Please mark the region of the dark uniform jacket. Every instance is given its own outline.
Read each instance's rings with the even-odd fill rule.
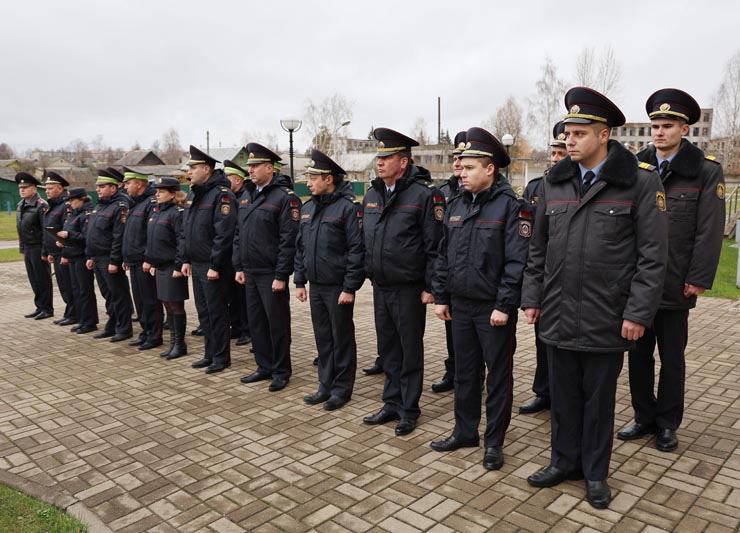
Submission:
[[[684,283],[710,289],[713,283],[720,255],[723,237],[725,213],[723,171],[719,163],[705,157],[704,152],[684,138],[663,179],[663,185],[665,189],[669,224],[668,264],[660,309],[688,309],[696,306],[696,295],[686,299],[683,295]],[[653,145],[638,153],[638,160],[657,165],[656,151]]]
[[[470,192],[464,192],[449,202],[444,221],[444,234],[440,243],[433,284],[433,293],[437,304],[450,304],[450,295],[477,300],[495,301],[494,308],[508,314],[515,313],[520,303],[523,271],[527,261],[529,243],[531,235],[531,215],[525,202],[517,197],[510,184],[498,173],[496,181],[491,188],[476,195],[475,202]]]
[[[301,201],[289,186],[289,180],[282,175],[278,175],[259,192],[252,184],[241,198],[238,213],[238,236],[234,244],[233,264],[236,271],[251,274],[272,274],[276,280],[287,281],[294,270],[295,250],[300,215]]]
[[[342,286],[344,292],[353,293],[361,287],[365,278],[364,263],[364,247],[362,235],[362,207],[357,201],[349,183],[341,182],[336,190],[332,193],[312,197],[302,208],[296,248],[294,281],[297,287],[304,287],[308,280],[313,284]]]
[[[53,227],[55,232],[61,231],[65,221],[72,209],[67,200],[66,194],[63,195],[53,200],[48,200],[49,210],[45,213],[44,227]],[[48,232],[44,230],[44,239],[42,255],[60,255],[61,249],[56,246],[56,239]]]
[[[140,196],[131,197],[131,203],[125,227],[123,238],[123,254],[124,262],[130,265],[138,264],[143,262],[146,248],[147,236],[147,222],[157,204],[155,193],[155,189],[149,184]]]
[[[440,192],[443,194],[447,203],[454,197],[463,191],[460,182],[460,178],[456,176],[452,175],[447,181],[439,187]]]
[[[87,258],[102,256],[109,256],[110,264],[120,267],[123,261],[122,254],[122,246],[123,236],[129,204],[125,197],[118,191],[109,198],[100,198],[91,213],[87,228],[86,253]]]
[[[62,257],[69,259],[84,258],[85,254],[87,226],[89,218],[94,208],[92,202],[87,201],[80,208],[71,210],[65,220],[62,229],[68,232],[68,236],[65,240],[65,246],[61,250]]]
[[[19,239],[19,249],[20,253],[24,253],[24,246],[34,246],[43,245],[44,239],[44,221],[45,215],[49,208],[48,203],[37,194],[30,199],[23,199],[18,203],[16,215],[16,222]]]
[[[624,318],[649,327],[657,310],[664,279],[667,254],[667,221],[664,192],[657,172],[640,168],[634,155],[616,141],[609,140],[607,157],[594,184],[581,200],[580,196],[581,176],[579,165],[567,157],[552,167],[545,180],[525,273],[522,301],[522,308],[541,308],[540,335],[543,342],[563,349],[587,352],[622,352],[632,347],[634,343],[622,338],[621,329]]]
[[[536,209],[542,195],[543,189],[544,176],[539,176],[529,181],[523,193],[523,198],[530,206],[533,216],[536,216]]]
[[[385,182],[379,178],[374,180],[364,199],[363,231],[365,243],[365,263],[367,275],[373,283],[383,286],[418,285],[430,292],[439,241],[442,235],[442,222],[444,215],[445,203],[442,194],[432,185],[429,171],[411,164],[405,176],[396,181],[394,192],[387,198]]]
[[[219,272],[229,272],[236,219],[235,195],[230,191],[230,183],[221,169],[216,169],[208,181],[200,185],[193,185],[184,205],[183,220],[183,237],[181,254],[183,263],[208,263],[210,268]]]
[[[177,246],[183,240],[183,227],[182,223],[184,209],[171,201],[156,205],[148,220],[146,229],[147,233],[145,256],[145,261],[157,268],[174,263],[176,269],[180,270],[183,262],[178,251],[183,247]]]

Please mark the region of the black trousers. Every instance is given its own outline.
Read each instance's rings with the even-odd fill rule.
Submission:
[[[257,368],[259,372],[271,374],[273,378],[289,379],[292,374],[292,368],[290,352],[292,339],[289,294],[287,283],[284,291],[272,292],[273,274],[246,274],[245,292],[246,296],[248,319]]]
[[[629,378],[632,401],[636,422],[647,424],[656,423],[659,428],[677,430],[683,418],[684,406],[685,366],[685,350],[687,343],[689,310],[661,310],[657,312],[651,328],[647,328],[642,338],[638,340],[634,349],[629,352]],[[654,393],[655,377],[655,365],[654,352],[657,343],[661,364],[657,398]]]
[[[452,330],[453,330],[451,321],[444,321],[445,328],[446,344],[448,355],[444,362],[445,372],[443,379],[454,379],[455,373],[455,351]]]
[[[551,435],[552,453],[551,464],[567,472],[582,470],[586,480],[596,481],[606,479],[608,475],[613,439],[616,385],[623,363],[624,353],[598,353],[569,351],[548,345],[548,356],[551,403]]]
[[[195,303],[200,325],[203,331],[205,350],[204,358],[214,364],[230,365],[230,338],[228,324],[228,310],[227,305],[228,293],[231,287],[231,281],[222,271],[218,280],[207,280],[207,272],[210,267],[208,263],[193,263],[191,266]]]
[[[57,285],[62,298],[66,305],[65,307],[64,318],[73,319],[75,320],[79,318],[75,303],[74,292],[72,285],[72,278],[69,264],[65,265],[61,264],[62,256],[58,254],[54,256],[54,275],[57,281]]]
[[[456,361],[454,387],[455,400],[454,404],[455,424],[453,435],[463,441],[479,440],[478,428],[481,416],[481,368],[487,366],[486,393],[486,428],[484,436],[484,447],[502,446],[510,422],[513,398],[513,356],[516,349],[516,335],[517,313],[512,311],[506,326],[492,326],[489,321],[494,308],[494,302],[474,300],[453,297],[452,329],[455,343]]]
[[[539,331],[539,322],[534,325],[535,332],[536,362],[536,366],[532,390],[536,396],[549,400],[550,398],[549,375],[548,365],[547,346],[540,340]]]
[[[398,414],[403,418],[417,419],[420,415],[419,400],[423,386],[424,352],[423,339],[426,321],[426,305],[421,302],[421,294],[423,287],[414,286],[392,287],[382,287],[373,285],[374,311],[378,350],[380,354],[382,366],[386,376],[382,397],[385,411]]]
[[[80,326],[97,326],[99,321],[96,297],[94,287],[94,273],[86,268],[84,257],[74,258],[69,260],[69,269],[73,292],[73,298],[75,303],[76,315]]]
[[[229,295],[229,320],[232,333],[240,336],[244,335],[251,336],[248,323],[246,295],[246,292],[243,286],[233,280],[235,272],[231,271],[232,285]]]
[[[142,330],[142,337],[151,342],[156,342],[160,341],[162,337],[163,319],[163,312],[162,303],[157,299],[156,280],[151,274],[142,270],[142,263],[133,263],[128,265],[131,279],[131,286],[137,314]]]
[[[109,318],[105,327],[105,331],[114,331],[118,334],[127,334],[132,332],[132,304],[128,279],[122,267],[114,274],[108,273],[109,260],[108,256],[93,257],[95,276],[102,294],[106,301],[106,311]]]
[[[318,354],[319,393],[324,393],[346,399],[351,397],[354,386],[357,362],[357,352],[353,317],[354,303],[338,305],[338,299],[342,290],[342,286],[334,286],[311,284],[309,294],[312,322]]]
[[[27,274],[34,296],[35,311],[53,313],[53,302],[51,272],[50,265],[41,259],[41,245],[24,245],[24,261]]]

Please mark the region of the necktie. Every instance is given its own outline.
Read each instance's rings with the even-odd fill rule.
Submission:
[[[590,188],[595,177],[595,173],[590,170],[584,174],[583,179],[581,190],[581,197],[585,196],[587,192]]]
[[[669,163],[667,160],[665,160],[661,162],[660,167],[660,176],[661,178],[665,177],[665,175],[668,169]]]

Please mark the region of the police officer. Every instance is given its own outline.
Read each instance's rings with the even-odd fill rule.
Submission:
[[[446,203],[463,191],[460,182],[460,176],[462,172],[461,155],[465,148],[466,142],[466,131],[461,131],[456,134],[452,153],[453,159],[453,173],[447,181],[438,188],[444,195]],[[452,321],[444,321],[448,356],[444,361],[445,371],[442,379],[432,385],[431,390],[436,393],[440,393],[452,390],[454,386],[455,366],[455,353],[454,344],[452,336]]]
[[[612,443],[617,378],[622,368],[624,352],[632,347],[650,324],[657,309],[665,271],[667,226],[664,192],[658,174],[648,165],[638,166],[637,160],[621,143],[609,139],[611,128],[622,125],[625,120],[621,111],[603,95],[588,88],[574,87],[566,93],[566,145],[570,155],[553,166],[545,179],[524,279],[522,303],[529,324],[540,320],[540,337],[547,346],[550,384],[552,436],[551,464],[528,477],[529,484],[538,487],[551,487],[567,479],[580,479],[585,476],[587,499],[594,508],[606,508],[612,499],[607,480]]]
[[[137,316],[142,329],[138,339],[130,342],[128,346],[137,346],[139,350],[148,350],[162,345],[163,312],[161,303],[157,298],[155,278],[144,268],[147,239],[147,224],[157,205],[154,189],[149,182],[151,174],[143,171],[123,166],[124,186],[131,199],[131,203],[123,237],[123,245],[122,249],[125,269],[130,273],[131,285]]]
[[[132,337],[132,304],[128,280],[123,269],[123,257],[122,253],[123,235],[129,208],[127,201],[119,189],[120,180],[118,176],[100,168],[96,184],[96,189],[99,199],[89,218],[86,237],[86,267],[94,271],[100,291],[106,301],[106,311],[109,318],[102,332],[95,334],[94,338],[111,338],[110,342],[119,342]]]
[[[87,224],[89,218],[93,210],[93,205],[84,188],[80,187],[69,188],[67,197],[71,210],[64,222],[62,230],[57,233],[58,240],[56,246],[61,248],[61,262],[67,262],[70,274],[76,312],[79,322],[71,331],[78,334],[85,334],[96,330],[99,319],[94,284],[94,273],[86,267],[85,255]]]
[[[639,160],[657,167],[666,192],[666,206],[669,222],[667,271],[659,308],[653,322],[629,354],[629,378],[635,422],[617,433],[618,439],[631,440],[647,434],[657,433],[656,448],[661,451],[673,451],[678,445],[676,432],[682,421],[684,407],[685,363],[684,351],[687,343],[689,310],[696,305],[697,296],[712,287],[721,251],[725,211],[724,206],[725,187],[721,165],[685,138],[689,131],[689,126],[699,120],[701,113],[699,105],[689,94],[677,89],[661,89],[652,94],[646,102],[646,110],[650,119],[653,143],[637,155]],[[653,353],[657,343],[661,364],[657,398],[654,393],[655,374]]]
[[[209,374],[222,371],[231,365],[227,302],[232,279],[225,277],[230,271],[230,265],[236,218],[234,196],[230,189],[230,184],[223,171],[215,168],[217,160],[191,145],[188,166],[188,175],[191,182],[191,189],[184,206],[183,223],[182,259],[183,263],[181,271],[185,276],[192,276],[195,302],[200,324],[204,334],[205,353],[202,359],[192,364],[193,368],[206,368],[205,373]]]
[[[497,470],[504,464],[503,443],[510,420],[513,395],[513,357],[516,346],[516,327],[522,280],[532,226],[525,202],[519,199],[500,170],[511,162],[503,145],[490,133],[480,128],[472,128],[467,131],[465,149],[460,155],[462,167],[461,180],[465,191],[450,200],[445,218],[444,235],[440,245],[434,280],[435,312],[439,318],[452,323],[456,357],[455,366],[455,427],[451,437],[430,443],[433,450],[451,451],[464,447],[477,447],[479,443],[478,427],[480,420],[481,391],[479,378],[481,366],[487,366],[486,423],[483,464],[486,469]]]
[[[343,178],[346,173],[338,164],[319,150],[314,149],[311,153],[312,159],[306,172],[312,196],[302,207],[296,249],[294,281],[297,287],[296,296],[302,303],[310,298],[311,314],[318,354],[319,389],[316,393],[304,397],[305,402],[312,405],[324,402],[324,409],[330,411],[340,408],[348,402],[352,394],[355,378],[357,355],[353,317],[355,293],[361,287],[365,277],[362,232],[362,209],[350,186]],[[306,292],[305,284],[310,281],[310,294]]]
[[[534,398],[520,406],[519,412],[523,414],[532,414],[549,408],[550,402],[547,356],[547,346],[539,339],[539,323],[535,323],[536,366],[532,390],[535,394]],[[554,165],[568,155],[565,143],[565,126],[563,121],[559,121],[553,128],[553,138],[550,144],[550,165]],[[542,193],[544,175],[532,179],[526,186],[523,197],[530,207],[529,212],[534,217]],[[533,217],[532,224],[536,223]],[[549,169],[544,172],[546,176]]]
[[[430,173],[426,169],[414,165],[411,158],[411,147],[419,145],[416,141],[398,132],[385,128],[375,128],[374,135],[378,141],[377,164],[379,178],[374,180],[364,199],[363,230],[364,234],[366,271],[373,284],[374,309],[378,348],[386,378],[382,397],[384,405],[378,412],[363,419],[364,424],[374,425],[400,419],[395,430],[396,435],[406,435],[414,430],[420,413],[418,402],[422,391],[424,354],[423,339],[426,315],[426,305],[434,302],[431,292],[431,279],[437,254],[437,246],[441,237],[445,203],[442,193],[432,185]]]
[[[61,250],[56,247],[56,237],[47,230],[44,234],[44,254],[49,264],[54,264],[54,273],[61,296],[66,305],[64,314],[62,318],[54,321],[54,323],[63,326],[72,325],[78,322],[72,286],[71,276],[68,261],[63,261]],[[45,217],[45,227],[56,232],[61,231],[65,220],[72,209],[67,200],[66,189],[70,184],[61,175],[52,171],[47,171],[44,185],[49,207]]]
[[[230,277],[233,281],[233,286],[229,296],[229,307],[231,334],[231,338],[236,338],[236,346],[248,345],[251,341],[248,323],[246,303],[246,293],[243,286],[233,280],[234,276],[233,273]],[[234,194],[238,205],[242,198],[248,194],[247,187],[254,188],[252,182],[244,182],[248,172],[231,160],[224,160],[223,164],[225,173],[231,185],[231,190]],[[238,233],[238,225],[236,230]]]
[[[15,177],[21,198],[16,210],[16,223],[19,240],[19,251],[23,256],[27,274],[34,296],[35,310],[23,316],[40,320],[53,316],[53,299],[50,267],[44,255],[44,249],[45,215],[49,208],[48,203],[39,196],[37,190],[40,183],[36,178],[26,172],[19,172]]]
[[[297,195],[293,192],[289,178],[274,172],[274,163],[280,160],[279,156],[267,148],[257,143],[249,143],[246,147],[249,157],[247,162],[250,177],[255,188],[242,198],[239,205],[239,232],[234,247],[234,263],[236,271],[235,281],[245,286],[249,324],[257,367],[255,372],[240,379],[242,383],[251,383],[271,379],[269,390],[275,392],[283,389],[288,383],[292,373],[290,350],[291,344],[291,331],[288,280],[294,269],[295,247],[301,203]]]

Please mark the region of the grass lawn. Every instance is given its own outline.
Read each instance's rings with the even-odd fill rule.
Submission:
[[[16,221],[15,212],[14,210],[9,217],[6,211],[4,212],[0,212],[0,240],[17,240],[18,237],[16,229]]]
[[[23,260],[23,256],[18,252],[17,246],[9,249],[0,249],[0,263],[8,262],[19,261]]]
[[[87,527],[76,519],[68,515],[61,509],[31,498],[18,491],[4,485],[0,485],[0,532],[25,533],[83,533],[87,531]]]
[[[704,292],[704,296],[717,297],[736,299],[740,298],[740,290],[736,286],[736,274],[738,262],[738,249],[730,247],[734,244],[734,240],[724,239],[723,246],[717,273],[714,282],[712,290]]]

